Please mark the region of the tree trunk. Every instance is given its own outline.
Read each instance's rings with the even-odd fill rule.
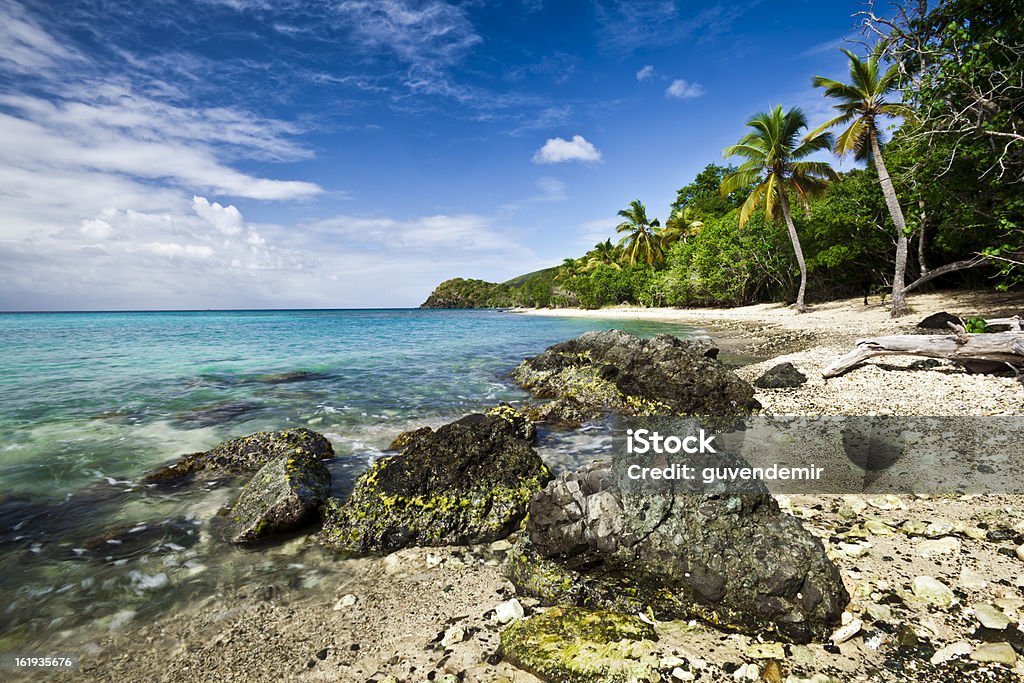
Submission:
[[[942,335],[901,335],[858,340],[850,353],[832,363],[821,371],[824,378],[831,378],[842,374],[871,357],[882,355],[916,355],[950,360],[968,365],[971,361],[984,361],[1007,364],[1016,367],[1024,366],[1024,332],[1011,331],[997,333]]]
[[[897,243],[895,271],[892,290],[892,302],[891,317],[896,318],[905,315],[909,312],[906,302],[905,277],[908,248],[905,219],[897,198],[895,190],[883,160],[876,130],[872,122],[869,134],[874,164],[878,173],[879,179],[889,212],[897,231]]]
[[[926,205],[923,199],[919,199],[918,204],[920,211],[920,228],[918,242],[918,259],[920,270],[921,277],[928,275],[929,270],[926,259],[926,228],[927,222],[926,209]]]
[[[792,243],[800,271],[801,277],[796,304],[796,309],[798,313],[802,313],[806,310],[804,301],[805,295],[807,276],[806,264],[797,232],[792,219],[788,199],[784,191],[780,192],[781,205],[789,236]]]

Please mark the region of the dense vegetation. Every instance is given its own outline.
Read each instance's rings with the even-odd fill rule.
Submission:
[[[851,71],[847,82],[815,77],[812,84],[835,104],[837,118],[810,132],[801,111],[782,107],[750,117],[746,135],[723,153],[744,160],[739,167],[711,164],[679,190],[664,225],[637,199],[620,212],[619,244],[606,240],[578,258],[565,259],[563,265],[500,284],[451,279],[438,287],[425,306],[600,306],[625,303],[650,306],[739,305],[763,301],[789,301],[802,308],[804,289],[811,300],[857,295],[892,295],[894,317],[906,313],[905,294],[924,285],[986,285],[1004,289],[1019,285],[1024,254],[1024,82],[1024,1],[945,0],[926,12],[915,2],[901,6],[892,19],[861,12],[866,34],[876,43],[864,57],[847,51]],[[837,174],[828,163],[805,158],[830,147],[838,157],[849,154],[866,162],[865,168]],[[883,138],[891,128],[897,128],[890,141]]]

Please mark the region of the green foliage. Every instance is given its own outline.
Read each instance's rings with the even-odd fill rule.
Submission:
[[[981,318],[974,317],[968,318],[964,321],[965,328],[968,333],[985,333],[987,330],[987,324],[985,320]]]

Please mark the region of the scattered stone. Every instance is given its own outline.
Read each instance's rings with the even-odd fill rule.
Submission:
[[[333,611],[339,611],[348,607],[354,606],[358,600],[357,596],[350,594],[346,594],[336,601],[333,607]]]
[[[919,576],[914,579],[912,583],[912,592],[919,599],[929,604],[937,607],[944,608],[951,606],[955,600],[955,597],[952,590],[942,582],[930,576]]]
[[[896,637],[896,642],[900,647],[909,648],[915,648],[919,646],[920,642],[920,638],[914,628],[908,624],[902,624],[898,630]]]
[[[790,362],[784,362],[774,366],[765,372],[752,383],[755,387],[767,389],[794,388],[802,385],[806,383],[807,377],[802,373]]]
[[[356,481],[353,493],[346,502],[330,497],[324,506],[323,543],[335,549],[359,553],[389,551],[409,546],[436,546],[491,542],[503,538],[516,529],[524,517],[529,500],[551,476],[540,457],[510,421],[498,416],[473,414],[416,438],[397,455],[380,459]]]
[[[240,544],[260,541],[272,535],[296,528],[309,518],[327,497],[331,484],[331,475],[321,460],[301,451],[294,455],[279,456],[262,467],[245,486],[227,516],[230,523],[228,534],[231,542]]]
[[[740,666],[733,674],[733,678],[738,681],[757,681],[760,677],[760,668],[755,664],[750,663]]]
[[[512,598],[495,606],[495,619],[501,624],[506,624],[514,620],[521,619],[526,615],[521,604],[516,598]]]
[[[878,621],[891,622],[893,619],[892,609],[887,605],[874,603],[869,603],[865,609],[866,614],[874,621]]]
[[[906,505],[899,496],[891,494],[883,494],[885,495],[871,496],[866,500],[867,504],[877,509],[889,511],[889,510],[906,509]]]
[[[466,631],[462,626],[454,625],[445,632],[441,642],[442,647],[447,648],[455,644],[463,642],[466,638]]]
[[[933,369],[942,365],[937,359],[919,359],[911,362],[909,366],[910,368],[918,370],[928,370]]]
[[[864,529],[868,532],[874,535],[892,535],[894,531],[893,527],[881,520],[873,519],[869,519],[864,524]]]
[[[655,668],[659,660],[650,653],[656,636],[653,628],[635,617],[607,611],[591,611],[573,607],[556,607],[534,616],[518,621],[501,632],[500,653],[508,662],[545,680],[567,683],[584,683],[602,681],[609,683],[621,683],[661,680]]]
[[[975,661],[986,663],[997,663],[1012,667],[1016,662],[1017,656],[1015,651],[1009,643],[1003,642],[995,642],[993,643],[984,643],[980,645],[970,654],[970,658]]]
[[[836,644],[840,644],[849,640],[859,633],[864,625],[861,619],[853,619],[852,621],[836,630],[831,637],[832,642]]]
[[[923,558],[928,559],[941,556],[954,556],[959,554],[961,550],[961,543],[956,537],[947,536],[947,537],[936,539],[929,539],[921,541],[917,548],[918,552]]]
[[[930,659],[930,663],[937,666],[958,658],[964,657],[970,654],[973,648],[970,642],[966,641],[958,641],[942,647],[937,650]]]
[[[672,670],[671,675],[674,679],[682,681],[693,681],[696,679],[695,675],[691,672],[685,670],[680,667],[677,667]]]
[[[179,462],[148,475],[143,481],[150,483],[165,483],[178,481],[190,475],[202,472],[221,474],[237,474],[257,471],[272,460],[281,457],[299,458],[303,456],[318,460],[333,458],[334,452],[331,443],[322,435],[305,428],[296,428],[283,430],[257,433],[223,442],[210,450],[184,456]]]
[[[725,629],[798,642],[829,638],[849,597],[836,567],[827,556],[820,540],[808,532],[795,517],[782,513],[771,494],[699,496],[688,492],[655,492],[618,489],[610,463],[596,463],[578,471],[565,473],[551,482],[530,502],[527,535],[512,552],[505,570],[521,594],[535,596],[545,605],[565,604],[595,606],[627,613],[648,612],[660,620],[697,619]]]
[[[980,624],[986,628],[996,630],[1002,630],[1006,628],[1010,625],[1011,621],[1007,615],[997,608],[986,603],[980,603],[974,606],[975,615]]]
[[[947,333],[951,332],[951,329],[947,323],[952,323],[959,326],[963,326],[963,321],[958,317],[946,312],[940,312],[929,315],[918,323],[917,327],[923,329],[931,329],[940,330]]]
[[[984,590],[988,585],[988,581],[980,574],[963,567],[960,574],[959,581],[961,587],[970,590]]]
[[[1018,559],[1024,561],[1024,544],[1016,546],[1015,553]]]
[[[520,385],[541,396],[556,398],[571,398],[590,410],[618,412],[635,415],[722,415],[745,414],[761,406],[753,397],[753,388],[716,359],[718,351],[708,340],[682,340],[664,333],[647,340],[618,330],[588,332],[577,338],[551,346],[540,355],[526,360],[512,374]]]

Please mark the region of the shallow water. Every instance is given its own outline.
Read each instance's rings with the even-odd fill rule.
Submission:
[[[262,430],[305,425],[330,437],[338,457],[330,464],[337,493],[342,493],[399,431],[424,424],[436,425],[500,401],[519,402],[527,397],[507,376],[523,358],[585,331],[613,327],[648,336],[661,331],[686,336],[690,329],[662,323],[520,316],[494,311],[413,310],[340,311],[0,314],[0,592],[9,599],[0,610],[0,650],[50,645],[57,639],[116,630],[196,597],[272,574],[281,586],[311,587],[345,567],[327,554],[294,543],[257,551],[233,548],[210,538],[209,521],[234,492],[214,485],[189,491],[155,491],[135,484],[141,475],[183,453],[204,450],[223,439]],[[539,451],[555,469],[598,458],[611,444],[600,430],[574,432],[543,431]]]

